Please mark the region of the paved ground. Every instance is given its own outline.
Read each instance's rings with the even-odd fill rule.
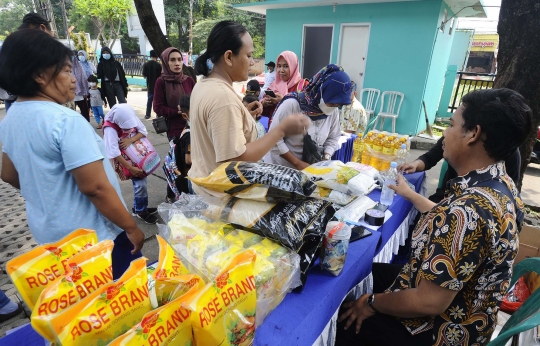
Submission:
[[[5,264],[8,260],[25,252],[36,245],[29,231],[26,221],[26,216],[24,200],[16,189],[7,184],[0,181],[0,288],[12,299],[17,302],[16,291],[9,278],[4,272]],[[146,101],[146,92],[130,92],[128,96],[128,103],[135,108],[137,114],[147,127],[150,140],[162,157],[168,152],[169,146],[166,137],[162,134],[155,134],[150,120],[144,120]],[[527,204],[540,206],[540,165],[533,165],[526,170],[522,196]],[[151,206],[156,206],[164,201],[166,193],[166,182],[162,171],[158,170],[148,178],[149,200]],[[155,237],[157,233],[157,225],[148,225],[138,219],[138,224],[145,234],[146,238],[143,254],[151,261],[158,260],[158,246]],[[0,324],[0,338],[4,335],[6,331],[29,322],[28,318],[23,313],[15,318]],[[438,183],[440,168],[440,164],[428,172],[428,194],[433,193]],[[133,198],[133,189],[130,181],[121,182],[122,195],[127,205],[131,206]],[[413,160],[424,152],[423,150],[412,150],[408,159]],[[0,108],[0,122],[5,115],[5,111],[2,104]],[[239,93],[242,89],[242,83],[234,87]],[[95,120],[91,118],[91,125],[96,128]],[[101,130],[95,130],[101,135]],[[25,313],[30,316],[30,310]]]

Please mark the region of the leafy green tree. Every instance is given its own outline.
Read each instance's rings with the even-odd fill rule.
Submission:
[[[4,37],[17,30],[20,25],[25,14],[33,11],[32,4],[31,0],[0,0],[0,35],[4,36]]]
[[[73,0],[73,11],[84,18],[90,18],[97,29],[97,40],[101,42],[104,45],[111,47],[115,44],[116,40],[120,38],[122,25],[126,20],[126,14],[131,12],[133,10],[131,0]],[[94,50],[98,49],[94,46]]]

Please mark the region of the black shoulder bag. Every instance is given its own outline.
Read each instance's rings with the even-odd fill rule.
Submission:
[[[152,124],[156,133],[158,134],[166,132],[170,131],[169,130],[169,123],[168,118],[158,114],[156,118],[152,120]],[[164,85],[163,83],[163,93],[165,96],[165,100],[166,98],[165,83]]]

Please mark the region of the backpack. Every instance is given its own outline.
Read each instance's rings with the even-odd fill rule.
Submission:
[[[122,157],[131,165],[139,168],[144,172],[144,176],[134,177],[130,171],[116,160],[114,160],[114,168],[119,177],[122,181],[134,178],[140,178],[148,176],[160,166],[161,160],[155,149],[148,139],[145,137],[133,143],[125,149],[120,149]],[[138,131],[133,131],[125,133],[118,125],[108,121],[105,121],[103,125],[103,133],[106,127],[110,127],[116,130],[119,138],[120,139],[132,137],[136,135]]]

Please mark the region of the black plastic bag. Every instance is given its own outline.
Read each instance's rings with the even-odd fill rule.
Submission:
[[[311,137],[309,134],[305,134],[303,141],[303,146],[302,161],[307,162],[305,163],[311,164],[322,161],[323,157],[323,147],[319,146]]]

